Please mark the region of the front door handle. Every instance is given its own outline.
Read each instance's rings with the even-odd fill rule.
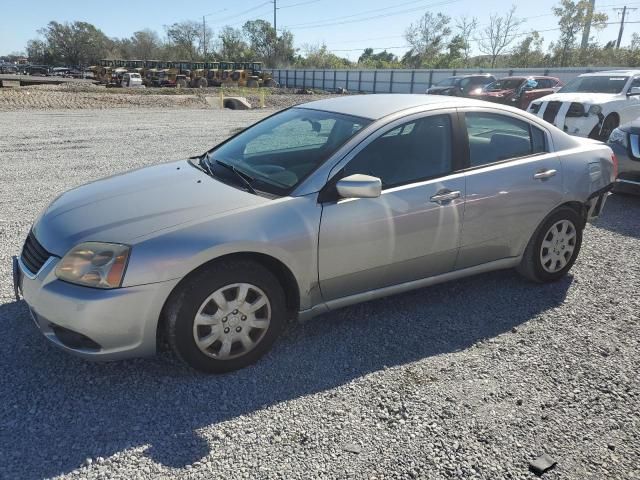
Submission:
[[[438,192],[434,195],[430,197],[430,201],[432,202],[441,204],[461,197],[461,191],[454,191],[444,190]]]
[[[533,178],[539,180],[544,180],[552,177],[556,175],[558,171],[554,169],[551,169],[547,170],[541,171],[535,174]]]

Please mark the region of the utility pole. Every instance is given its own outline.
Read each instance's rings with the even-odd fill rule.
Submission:
[[[629,8],[625,6],[621,9],[619,8],[613,9],[617,11],[622,11],[621,16],[621,20],[618,37],[617,39],[616,48],[619,49],[621,44],[622,36],[624,29],[624,24],[627,12],[628,11],[634,11],[638,9],[636,8]]]
[[[583,33],[581,44],[581,49],[584,50],[587,48],[590,35],[590,30],[592,22],[593,13],[595,9],[595,0],[590,0],[590,2],[587,13],[587,20],[584,28]]]
[[[274,9],[273,14],[273,22],[274,30],[276,30],[276,36],[277,34],[277,0],[273,0]]]
[[[203,60],[206,61],[206,24],[205,17],[204,14],[202,18],[203,22]]]

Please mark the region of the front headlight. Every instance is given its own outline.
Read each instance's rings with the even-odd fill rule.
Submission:
[[[591,106],[588,111],[588,114],[597,115],[599,115],[602,111],[602,107],[598,105],[591,105]]]
[[[628,146],[628,133],[618,128],[617,128],[612,131],[609,138],[607,142],[620,145],[627,149]]]
[[[87,242],[78,245],[70,250],[57,265],[55,273],[59,279],[75,284],[97,288],[109,289],[121,287],[122,282],[130,251],[130,247],[125,245],[94,242]]]

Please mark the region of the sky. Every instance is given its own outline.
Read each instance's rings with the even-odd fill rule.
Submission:
[[[417,20],[426,12],[442,12],[454,18],[465,15],[477,17],[481,27],[487,23],[492,13],[504,14],[511,4],[502,0],[400,0],[393,2],[386,0],[277,0],[277,29],[287,28],[294,34],[296,47],[303,49],[305,45],[325,45],[337,55],[356,60],[367,46],[379,51],[385,48],[401,56],[407,49],[403,35],[409,25]],[[21,2],[6,1],[2,8],[2,23],[0,29],[0,55],[24,51],[27,41],[38,36],[37,31],[53,19],[59,22],[80,20],[94,24],[110,37],[127,37],[137,30],[151,28],[164,36],[164,25],[184,20],[201,20],[204,15],[208,26],[216,32],[226,25],[239,27],[246,21],[260,18],[273,22],[273,2],[262,0],[238,0],[234,2],[203,0],[190,0],[183,2],[164,0],[134,0],[112,3],[96,0],[30,0]],[[519,30],[524,33],[533,30],[540,30],[546,45],[557,38],[558,31],[543,31],[557,28],[557,22],[551,10],[560,0],[532,0],[525,2],[514,2],[517,7],[516,15],[527,20]],[[628,12],[627,21],[640,22],[640,0],[596,0],[596,8],[609,14],[609,22],[619,22],[619,13],[613,9],[626,5],[639,10]],[[602,44],[617,38],[619,24],[591,34]],[[622,46],[629,44],[633,32],[640,32],[640,23],[625,24]]]

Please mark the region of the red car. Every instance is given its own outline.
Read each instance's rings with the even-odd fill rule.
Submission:
[[[527,108],[531,101],[557,91],[563,84],[558,78],[545,76],[513,76],[503,78],[487,85],[482,89],[470,92],[470,97],[513,106],[523,109]]]

